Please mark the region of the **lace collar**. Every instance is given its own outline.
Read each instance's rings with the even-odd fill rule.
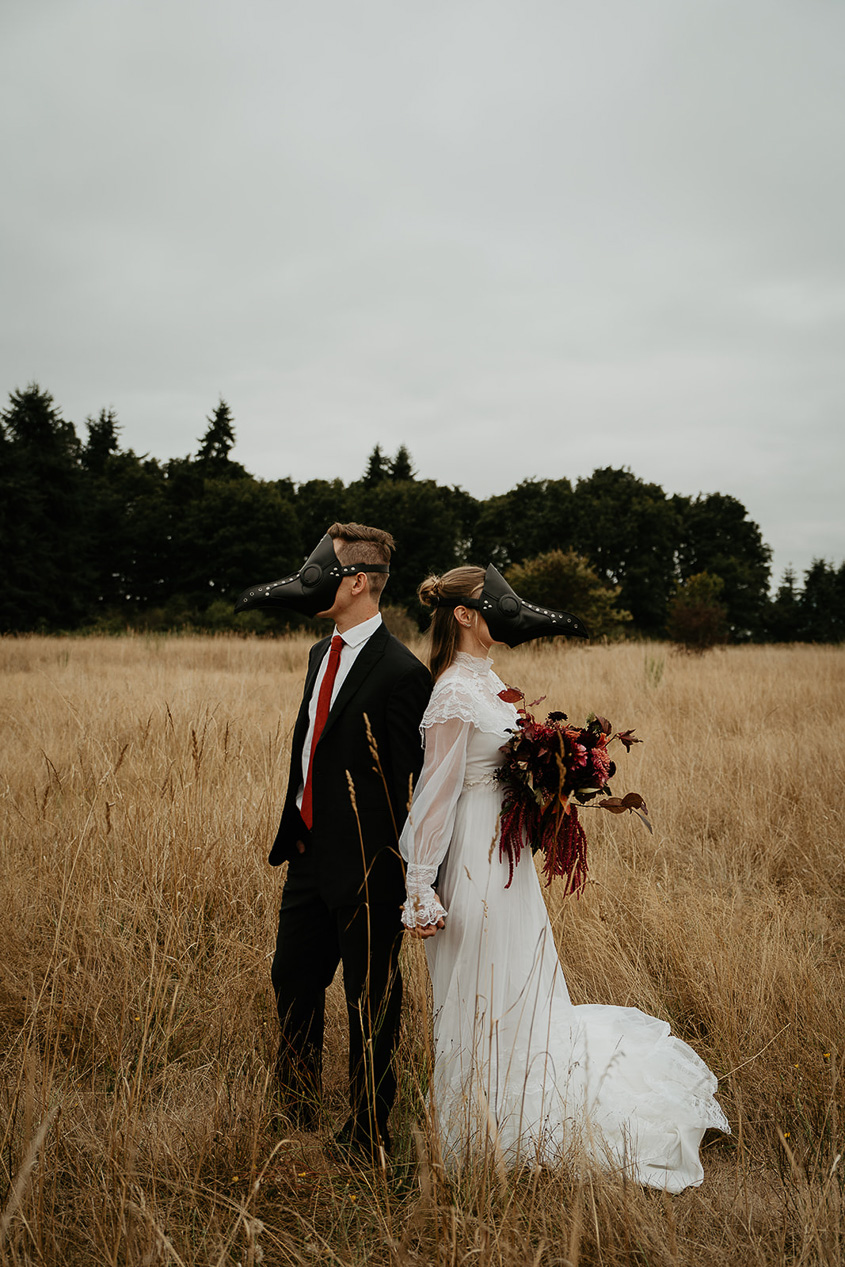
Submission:
[[[486,677],[492,669],[493,661],[489,655],[485,658],[474,656],[469,653],[458,651],[454,656],[453,665],[461,667],[468,670],[475,675],[479,677]]]
[[[515,725],[517,716],[515,708],[501,699],[498,693],[504,686],[492,670],[492,659],[473,656],[459,651],[449,667],[437,680],[421,724],[423,732],[432,725],[456,718],[471,723],[479,730],[506,738],[508,731]]]

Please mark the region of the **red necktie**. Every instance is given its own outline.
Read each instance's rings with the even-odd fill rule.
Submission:
[[[326,670],[320,689],[317,704],[307,775],[305,782],[300,813],[302,818],[309,830],[312,826],[313,817],[312,804],[312,776],[315,750],[329,714],[333,689],[338,669],[341,651],[344,644],[342,637],[336,634],[332,639]]]

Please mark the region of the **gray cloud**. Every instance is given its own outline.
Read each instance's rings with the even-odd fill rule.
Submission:
[[[190,452],[220,391],[236,412],[239,458],[258,475],[355,477],[373,445],[409,444],[421,473],[489,495],[528,475],[585,475],[599,465],[623,463],[672,492],[724,491],[742,499],[775,549],[775,567],[845,554],[841,483],[845,274],[842,245],[845,109],[845,10],[831,0],[717,0],[704,6],[689,0],[393,3],[389,0],[197,3],[29,0],[4,7],[2,41],[3,275],[1,391],[36,378],[77,422],[106,404],[118,409],[127,443],[160,456]]]

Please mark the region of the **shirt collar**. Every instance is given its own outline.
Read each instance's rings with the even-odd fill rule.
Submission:
[[[359,647],[370,638],[382,623],[381,613],[376,613],[376,615],[352,627],[340,635],[345,645],[355,648]],[[336,626],[333,634],[339,634]]]

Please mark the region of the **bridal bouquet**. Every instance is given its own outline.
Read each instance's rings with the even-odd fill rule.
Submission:
[[[645,801],[637,792],[620,798],[612,796],[609,781],[617,769],[607,750],[615,739],[628,751],[638,740],[632,730],[613,732],[610,721],[592,714],[584,727],[571,726],[563,712],[550,712],[543,722],[536,719],[531,710],[541,703],[543,697],[526,706],[523,692],[510,686],[498,694],[504,701],[517,704],[518,720],[511,738],[501,749],[506,759],[496,774],[504,789],[501,817],[500,857],[509,859],[508,888],[522,850],[527,844],[534,853],[541,849],[545,856],[543,870],[549,885],[555,875],[565,879],[564,897],[569,891],[581,894],[587,874],[586,837],[575,805],[587,805],[600,795],[605,797],[594,806],[614,813],[635,812],[651,832]]]

